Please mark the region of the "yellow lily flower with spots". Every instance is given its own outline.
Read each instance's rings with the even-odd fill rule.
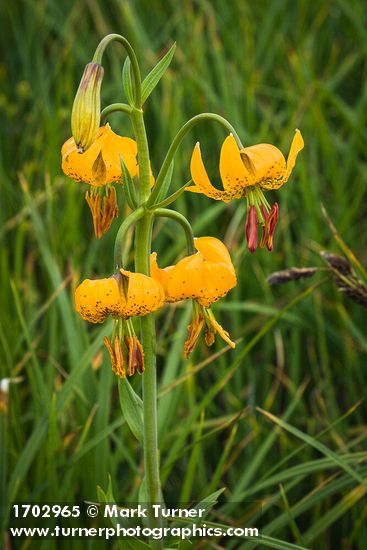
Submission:
[[[78,182],[83,182],[89,184],[91,190],[86,192],[85,197],[92,215],[96,238],[107,232],[114,218],[118,216],[117,198],[114,183],[123,182],[121,163],[121,158],[132,178],[139,175],[137,159],[137,144],[133,139],[115,134],[108,123],[99,128],[95,139],[90,147],[86,151],[82,151],[72,136],[63,145],[61,150],[62,156],[62,169],[64,174]],[[151,172],[150,177],[151,187],[154,183],[154,177]]]
[[[92,323],[103,323],[110,314],[115,319],[113,334],[111,340],[104,336],[104,342],[110,355],[113,372],[123,379],[126,375],[125,358],[127,356],[127,372],[130,377],[134,373],[136,368],[140,374],[144,371],[144,354],[143,349],[136,335],[130,318],[136,316],[144,316],[159,309],[164,304],[165,296],[164,289],[160,283],[152,278],[143,274],[131,272],[121,269],[118,273],[108,278],[92,280],[86,279],[78,286],[75,292],[75,308],[82,318]]]
[[[203,326],[205,323],[205,342],[210,346],[214,343],[215,333],[219,335],[227,344],[234,348],[235,344],[230,338],[229,334],[216,320],[210,306],[228,293],[237,283],[236,273],[229,253],[224,243],[213,237],[201,237],[193,239],[197,253],[185,257],[176,264],[163,268],[159,268],[156,253],[152,253],[150,262],[151,276],[163,286],[165,294],[165,301],[171,303],[191,298],[193,302],[193,319],[188,328],[188,337],[184,346],[184,356],[188,357],[194,348]]]
[[[219,167],[223,187],[222,191],[212,185],[209,178],[202,159],[199,142],[195,147],[192,155],[190,169],[194,185],[186,187],[186,191],[203,194],[213,199],[228,202],[233,199],[246,198],[248,207],[248,212],[246,222],[246,236],[248,248],[252,254],[256,249],[258,244],[258,224],[262,227],[263,233],[260,246],[271,251],[273,247],[273,237],[278,218],[278,206],[276,202],[271,208],[264,195],[264,191],[277,189],[287,182],[294,167],[298,154],[304,148],[304,142],[300,131],[296,130],[290,149],[287,161],[279,149],[273,145],[263,143],[239,149],[233,134],[229,135],[224,141],[221,149]]]

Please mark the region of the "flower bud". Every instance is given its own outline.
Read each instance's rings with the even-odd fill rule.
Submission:
[[[88,149],[93,143],[96,137],[100,122],[100,92],[104,71],[103,67],[99,64],[95,63],[88,63],[85,68],[79,87],[74,100],[71,119],[71,126],[73,137],[80,153]]]

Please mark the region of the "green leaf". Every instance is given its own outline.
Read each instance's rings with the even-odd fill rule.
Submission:
[[[136,393],[129,382],[125,378],[118,381],[120,403],[123,414],[131,430],[139,442],[143,444],[143,406],[141,398]]]
[[[186,539],[187,540],[181,540],[178,547],[178,550],[189,550],[192,548],[193,544],[191,541]]]
[[[123,187],[125,195],[126,200],[130,208],[134,211],[137,207],[137,198],[134,183],[128,170],[121,155],[120,156],[120,162],[123,178]]]
[[[170,186],[172,178],[174,165],[174,161],[172,161],[169,167],[166,175],[163,181],[162,185],[158,194],[156,198],[156,203],[160,203],[165,197]]]
[[[174,43],[169,50],[165,56],[160,60],[146,77],[142,84],[142,104],[144,104],[147,99],[162,77],[165,72],[169,66],[174,54],[176,46],[176,43]]]
[[[131,65],[130,58],[126,57],[123,68],[122,75],[123,86],[128,103],[133,107],[135,102],[134,97],[134,93],[131,76]]]
[[[261,535],[258,537],[247,537],[248,540],[252,540],[256,542],[254,548],[259,547],[258,545],[261,544],[264,546],[278,550],[310,550],[305,547],[294,544],[278,539],[269,536]],[[246,549],[250,547],[246,543],[240,548]]]
[[[306,434],[270,413],[258,407],[256,409],[285,430],[307,443],[331,459],[360,484],[366,488],[367,488],[367,484],[365,480],[347,464],[347,462],[327,447],[312,437]]]
[[[119,543],[121,550],[151,550],[151,546],[141,541],[134,537],[130,539],[122,539]],[[97,486],[97,494],[99,502],[104,503],[112,504],[116,504],[115,501],[112,489],[112,482],[109,474],[109,479],[107,491],[108,492],[104,492],[100,486]],[[110,517],[109,519],[114,527],[116,528],[118,523],[123,524],[127,523],[124,518],[118,518]],[[130,525],[126,524],[126,528]]]
[[[304,535],[305,543],[310,544],[319,536],[330,528],[338,519],[344,515],[359,502],[359,501],[366,496],[367,488],[359,486],[354,488],[349,492],[334,506],[328,510],[316,521],[312,525]]]
[[[199,504],[195,506],[196,511],[197,510],[201,508],[205,508],[205,512],[203,514],[203,518],[207,517],[208,514],[211,509],[212,508],[217,504],[219,496],[225,491],[225,488],[222,488],[212,493],[203,499]]]

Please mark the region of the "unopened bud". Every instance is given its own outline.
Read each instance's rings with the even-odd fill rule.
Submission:
[[[96,137],[100,122],[100,92],[104,71],[103,67],[99,64],[95,63],[90,63],[86,65],[74,102],[72,110],[71,123],[72,134],[75,142],[78,148],[81,153],[89,148],[93,143]]]

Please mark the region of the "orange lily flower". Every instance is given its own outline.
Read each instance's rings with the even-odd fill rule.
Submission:
[[[98,239],[108,230],[114,218],[118,216],[116,192],[112,186],[113,182],[119,182],[123,180],[120,158],[121,157],[132,178],[138,175],[137,152],[137,144],[132,138],[120,136],[113,132],[110,126],[107,124],[99,129],[95,141],[86,151],[81,152],[73,137],[67,140],[62,147],[62,169],[65,174],[76,181],[81,181],[89,184],[91,188],[86,194],[86,199],[92,214],[95,233]],[[154,185],[154,178],[151,173],[151,185]]]
[[[143,349],[136,335],[130,318],[136,316],[144,316],[159,309],[164,303],[165,294],[162,285],[151,277],[138,273],[129,272],[121,269],[119,273],[108,278],[94,280],[86,279],[78,286],[75,292],[75,308],[82,318],[92,323],[103,323],[110,314],[115,320],[115,324],[112,339],[104,338],[105,344],[110,355],[113,371],[120,377],[126,377],[125,361],[124,356],[128,356],[128,375],[132,376],[136,367],[139,373],[144,372],[144,354]]]
[[[214,341],[214,336],[216,332],[232,347],[236,346],[230,339],[229,334],[219,325],[210,309],[210,305],[218,300],[237,284],[236,274],[227,248],[220,240],[212,237],[203,237],[194,239],[197,252],[180,260],[177,264],[162,269],[158,268],[156,252],[151,255],[151,276],[161,283],[164,289],[166,302],[175,302],[190,298],[194,300],[193,320],[188,328],[189,335],[184,347],[184,355],[188,356],[194,348],[203,325],[206,324],[206,344],[211,345]]]
[[[190,168],[193,181],[195,185],[189,186],[184,190],[203,194],[213,199],[228,202],[233,199],[246,198],[249,209],[246,224],[246,237],[249,250],[252,254],[257,249],[257,226],[262,225],[263,235],[260,247],[267,247],[270,252],[273,245],[272,240],[278,218],[278,206],[276,202],[271,208],[265,197],[263,191],[279,188],[288,181],[295,164],[298,153],[304,148],[304,142],[300,131],[296,130],[286,162],[281,150],[270,144],[260,144],[240,149],[237,144],[232,134],[224,140],[221,150],[219,168],[223,186],[223,190],[215,188],[211,183],[202,160],[199,143],[195,147],[192,155]]]
[[[121,269],[119,273],[108,278],[92,280],[88,279],[84,280],[77,288],[75,292],[75,303],[76,311],[80,314],[83,319],[93,323],[103,323],[110,314],[114,317],[127,319],[134,316],[144,316],[160,308],[164,303],[164,290],[161,284],[151,277],[138,273],[131,272]]]
[[[237,284],[236,274],[227,248],[220,240],[213,237],[194,238],[195,246],[198,252],[181,260],[175,265],[161,269],[157,266],[157,253],[151,253],[151,275],[163,285],[165,292],[165,302],[175,302],[189,298],[196,299],[199,304],[207,307],[227,294],[227,292]]]
[[[138,173],[138,167],[136,158],[137,152],[137,146],[135,141],[130,138],[120,136],[113,132],[109,124],[100,128],[92,145],[84,152],[80,153],[77,145],[72,137],[66,141],[62,147],[62,169],[65,174],[76,181],[82,181],[89,184],[94,187],[99,187],[116,182],[121,181],[122,175],[121,171],[120,156],[121,156],[132,178]]]

